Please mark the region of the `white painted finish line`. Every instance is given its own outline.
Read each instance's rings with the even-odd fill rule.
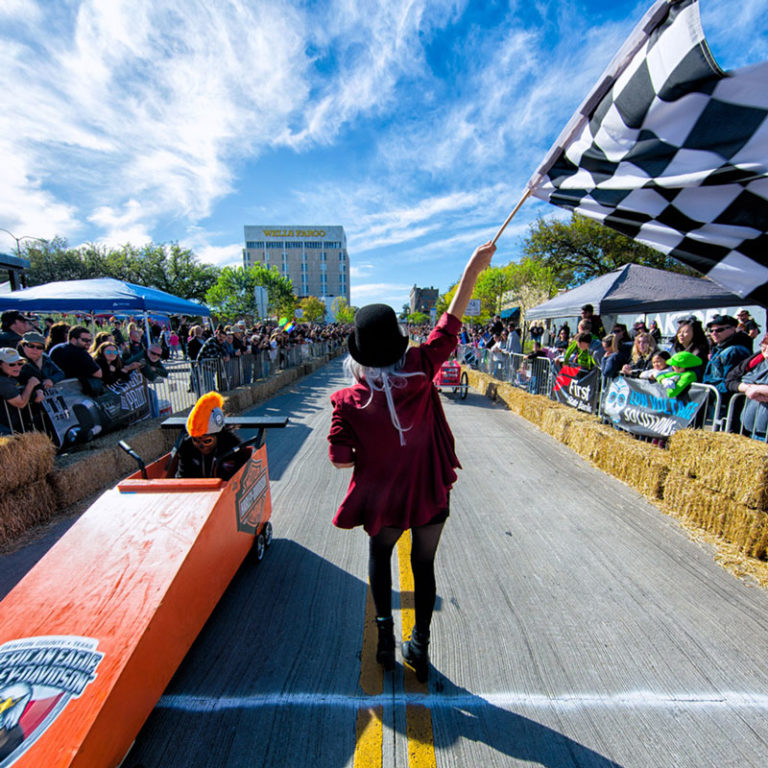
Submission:
[[[211,697],[180,695],[165,695],[157,703],[158,708],[195,712],[214,712],[234,709],[283,708],[310,708],[325,707],[355,710],[380,706],[397,706],[416,705],[434,710],[445,709],[480,710],[487,706],[509,709],[526,707],[563,709],[596,708],[646,708],[650,709],[709,708],[733,708],[768,711],[768,694],[731,692],[711,693],[658,693],[650,691],[636,691],[610,695],[598,694],[567,694],[552,696],[509,692],[472,695],[431,695],[401,693],[394,696],[383,694],[375,696],[350,696],[338,694],[296,693],[290,694],[280,693],[238,697]]]

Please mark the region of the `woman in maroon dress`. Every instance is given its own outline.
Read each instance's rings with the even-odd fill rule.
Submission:
[[[391,554],[403,530],[412,529],[411,563],[414,577],[415,605],[415,626],[410,640],[402,645],[403,656],[423,683],[427,678],[429,664],[427,651],[436,592],[434,560],[442,530],[449,513],[449,492],[457,477],[455,469],[461,467],[454,451],[454,441],[432,379],[456,347],[460,325],[479,273],[489,265],[496,247],[489,243],[477,248],[468,262],[448,311],[442,316],[424,344],[410,348],[391,307],[377,303],[360,308],[355,315],[355,328],[348,340],[350,356],[344,364],[356,384],[332,394],[333,414],[329,438],[331,463],[338,468],[354,467],[349,489],[333,521],[336,526],[347,529],[362,525],[369,536],[369,578],[377,616],[378,638],[377,661],[390,671],[395,665],[395,646],[391,605]]]

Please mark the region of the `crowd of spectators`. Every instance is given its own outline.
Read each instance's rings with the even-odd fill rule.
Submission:
[[[724,421],[731,397],[738,392],[747,396],[740,423],[745,431],[765,440],[768,429],[768,334],[762,337],[759,350],[753,351],[753,344],[762,331],[746,309],[739,311],[736,316],[715,315],[705,325],[694,315],[679,318],[675,335],[665,341],[657,322],[635,322],[630,331],[625,324],[617,322],[605,329],[601,318],[590,305],[584,305],[576,330],[573,334],[568,323],[557,324],[534,322],[527,328],[532,347],[526,358],[546,356],[555,361],[588,370],[598,367],[604,380],[608,381],[619,376],[647,380],[661,384],[670,398],[680,396],[694,381],[715,387],[719,394],[720,411],[713,414],[714,405],[710,402],[708,417]],[[498,315],[489,323],[462,330],[461,343],[471,348],[463,353],[469,363],[480,357],[484,348],[493,373],[511,370],[505,362],[510,353],[522,351],[520,329],[512,322],[502,323]]]
[[[171,324],[151,323],[146,331],[144,324],[133,319],[124,320],[116,317],[91,319],[89,326],[50,318],[34,319],[14,310],[1,313],[0,325],[0,434],[27,429],[36,423],[34,407],[44,399],[46,391],[65,379],[76,379],[85,395],[97,398],[106,392],[108,387],[127,383],[137,371],[150,384],[170,375],[167,361],[186,361],[186,365],[216,358],[226,362],[242,358],[250,363],[251,355],[265,355],[279,368],[288,365],[288,350],[307,347],[314,342],[344,343],[349,330],[345,325],[299,324],[286,328],[273,323],[259,323],[248,325],[243,321],[214,329],[192,324],[185,318]],[[150,387],[148,391],[152,415],[157,415],[157,397]],[[205,383],[214,389],[222,382],[210,375]]]

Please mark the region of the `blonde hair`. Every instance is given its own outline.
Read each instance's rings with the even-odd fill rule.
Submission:
[[[642,356],[638,347],[638,341],[644,337],[648,342],[648,352],[646,357],[652,358],[657,349],[656,341],[650,333],[641,331],[636,334],[633,345],[631,357],[633,363],[637,363]]]

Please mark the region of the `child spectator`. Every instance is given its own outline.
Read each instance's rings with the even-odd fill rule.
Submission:
[[[683,351],[677,353],[668,360],[673,371],[657,375],[656,379],[666,390],[667,396],[671,398],[679,396],[693,383],[697,381],[695,370],[702,362],[699,357],[688,352]]]
[[[655,381],[660,374],[672,371],[669,365],[670,353],[665,350],[657,350],[652,357],[652,367],[640,373],[639,378]]]
[[[566,364],[574,364],[585,370],[589,370],[597,366],[594,358],[590,351],[590,346],[592,343],[592,333],[584,331],[577,334],[567,349],[563,359]]]

